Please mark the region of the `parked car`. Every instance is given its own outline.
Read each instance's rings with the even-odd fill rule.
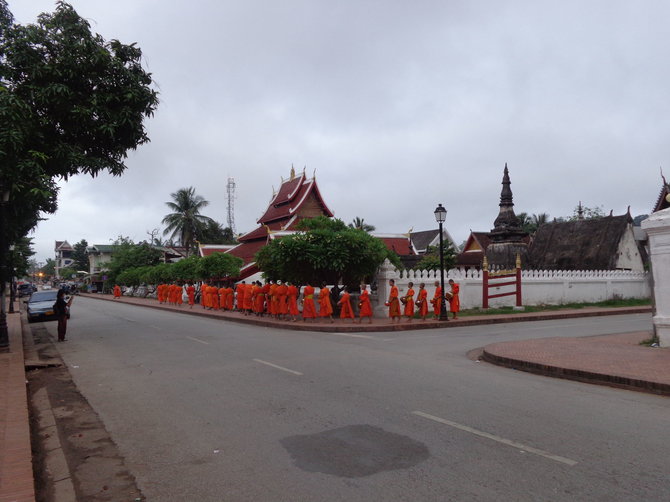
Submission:
[[[19,297],[28,296],[32,294],[32,293],[36,291],[36,289],[32,284],[28,283],[22,283],[17,286],[18,295]]]
[[[57,318],[53,308],[56,301],[58,290],[48,290],[33,293],[27,303],[27,316],[29,322],[33,322],[47,320],[56,320]],[[67,317],[70,318],[70,312],[68,307]]]

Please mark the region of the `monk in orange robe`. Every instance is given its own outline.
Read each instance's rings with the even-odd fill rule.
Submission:
[[[176,304],[176,298],[175,291],[176,285],[174,284],[170,284],[168,288],[168,302],[173,305]]]
[[[274,317],[278,315],[277,309],[278,303],[276,293],[277,284],[272,281],[271,280],[269,290],[269,295],[267,300],[268,304],[268,311],[270,315]]]
[[[277,297],[277,314],[279,318],[285,318],[288,313],[288,299],[287,295],[288,291],[288,288],[284,282],[278,284],[275,290],[275,294]]]
[[[431,299],[431,303],[433,307],[434,317],[435,319],[439,319],[442,301],[442,289],[439,281],[435,281],[434,286],[435,284],[435,292],[433,298]]]
[[[188,298],[188,303],[191,309],[192,309],[195,302],[195,291],[196,291],[194,286],[193,283],[189,283],[189,284],[186,289],[186,291]]]
[[[227,290],[226,297],[226,302],[227,310],[231,311],[234,310],[234,292],[233,288],[229,285],[226,289]]]
[[[182,285],[177,285],[176,283],[175,293],[176,301],[177,305],[181,306],[183,304],[184,286]]]
[[[260,281],[254,282],[253,295],[253,312],[258,316],[262,316],[264,309],[264,295],[262,291],[262,287]]]
[[[226,300],[227,300],[226,296],[228,295],[228,291],[225,286],[221,286],[219,289],[219,308],[222,310],[228,310],[228,306],[226,304]]]
[[[427,292],[425,288],[425,283],[420,283],[419,291],[416,303],[418,307],[419,311],[419,315],[424,322],[428,313],[428,309]]]
[[[460,286],[453,279],[449,279],[449,284],[451,288],[451,297],[449,300],[450,307],[450,311],[453,315],[453,319],[457,319],[457,315],[460,310],[460,302],[459,298]]]
[[[370,323],[372,323],[372,314],[373,316],[371,305],[369,293],[367,290],[366,285],[362,284],[361,287],[361,294],[359,300],[359,323],[362,322],[362,317],[368,317]]]
[[[253,289],[253,283],[248,283],[250,284],[245,284],[244,299],[243,305],[245,313],[245,315],[250,315],[252,312],[252,307],[253,305],[251,296]]]
[[[351,302],[350,294],[346,285],[343,289],[343,293],[338,303],[340,307],[340,319],[354,319],[354,314]]]
[[[401,316],[400,309],[399,294],[397,286],[395,286],[395,281],[390,278],[389,283],[391,288],[390,289],[389,298],[386,304],[389,308],[389,315],[391,322],[398,321],[399,323]]]
[[[236,308],[239,312],[243,312],[244,308],[244,302],[245,286],[246,284],[244,280],[236,285],[235,291],[236,293]]]
[[[298,307],[298,301],[299,289],[294,285],[288,282],[287,291],[288,315],[292,316],[292,321],[296,321],[297,317],[300,313]]]
[[[219,310],[220,306],[219,303],[218,288],[213,285],[209,287],[209,291],[211,307],[214,310]]]
[[[332,317],[333,310],[332,305],[330,299],[330,291],[327,287],[325,283],[322,283],[318,297],[319,309],[319,317],[329,317],[332,323],[334,321]]]
[[[404,315],[408,318],[407,321],[410,322],[413,320],[414,314],[414,309],[415,305],[414,302],[414,298],[415,292],[413,288],[413,282],[409,282],[408,287],[407,294],[403,297],[404,309]]]
[[[303,320],[316,318],[316,308],[314,298],[314,289],[311,285],[307,284],[303,291],[303,310],[302,312]]]
[[[116,285],[115,285],[113,289],[113,295],[115,300],[120,298],[122,294],[120,286]]]

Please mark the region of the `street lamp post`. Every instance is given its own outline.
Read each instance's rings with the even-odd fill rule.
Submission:
[[[444,275],[444,266],[443,243],[443,223],[446,219],[447,210],[440,203],[433,213],[439,225],[439,248],[440,262],[441,284],[441,302],[439,318],[440,321],[448,321],[448,315],[446,309]]]

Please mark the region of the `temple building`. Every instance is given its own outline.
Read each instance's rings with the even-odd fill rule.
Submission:
[[[255,262],[255,255],[272,238],[293,233],[301,219],[312,218],[323,215],[329,217],[334,215],[324,201],[317,184],[315,176],[307,178],[304,171],[298,176],[292,167],[288,180],[282,180],[279,190],[274,193],[268,206],[261,217],[257,221],[258,227],[238,238],[239,244],[229,249],[222,250],[240,258],[244,261],[239,279],[245,279],[259,272]],[[203,255],[213,251],[201,249]]]
[[[494,228],[487,234],[490,242],[484,251],[490,265],[497,268],[508,269],[514,269],[518,255],[521,259],[521,263],[525,265],[527,261],[528,249],[527,232],[523,230],[521,222],[515,214],[511,184],[507,164],[505,164],[502,183],[503,187],[501,193],[498,216],[494,222]]]

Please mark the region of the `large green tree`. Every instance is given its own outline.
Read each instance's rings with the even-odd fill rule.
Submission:
[[[124,237],[120,237],[114,242],[115,248],[111,260],[107,266],[108,270],[107,275],[108,277],[107,284],[112,285],[117,281],[121,273],[130,269],[148,266],[154,266],[159,263],[162,255],[160,251],[152,247],[148,243],[144,242],[137,244],[133,243],[130,239]]]
[[[256,254],[256,262],[268,279],[278,279],[300,284],[319,284],[323,282],[333,285],[341,284],[356,285],[366,278],[371,277],[386,258],[399,265],[398,257],[387,249],[383,242],[362,230],[349,227],[341,220],[320,216],[316,218],[302,220],[299,225],[300,232],[271,241]]]
[[[87,240],[83,239],[77,243],[73,245],[73,249],[72,258],[74,260],[73,267],[78,271],[89,271],[90,267],[89,260],[89,255],[87,250],[88,246]]]
[[[194,187],[189,187],[180,189],[170,195],[173,200],[165,203],[173,212],[165,216],[162,221],[166,226],[163,233],[166,235],[170,234],[170,238],[178,240],[180,244],[186,248],[187,254],[193,252],[196,241],[202,236],[206,228],[213,220],[199,212],[210,203],[201,196],[196,194]]]
[[[106,41],[99,35],[92,33],[88,21],[80,17],[69,4],[59,1],[54,12],[41,14],[35,24],[22,25],[16,24],[5,0],[0,1],[0,138],[0,298],[4,295],[9,246],[25,235],[39,220],[40,212],[53,213],[57,208],[57,182],[83,172],[94,176],[105,170],[117,176],[124,171],[127,152],[149,140],[144,127],[144,119],[152,115],[158,103],[156,91],[151,88],[152,76],[141,67],[142,53],[134,44],[125,45],[116,40]],[[6,325],[4,313],[4,301],[0,299],[3,308],[0,320],[0,347],[6,346]]]

